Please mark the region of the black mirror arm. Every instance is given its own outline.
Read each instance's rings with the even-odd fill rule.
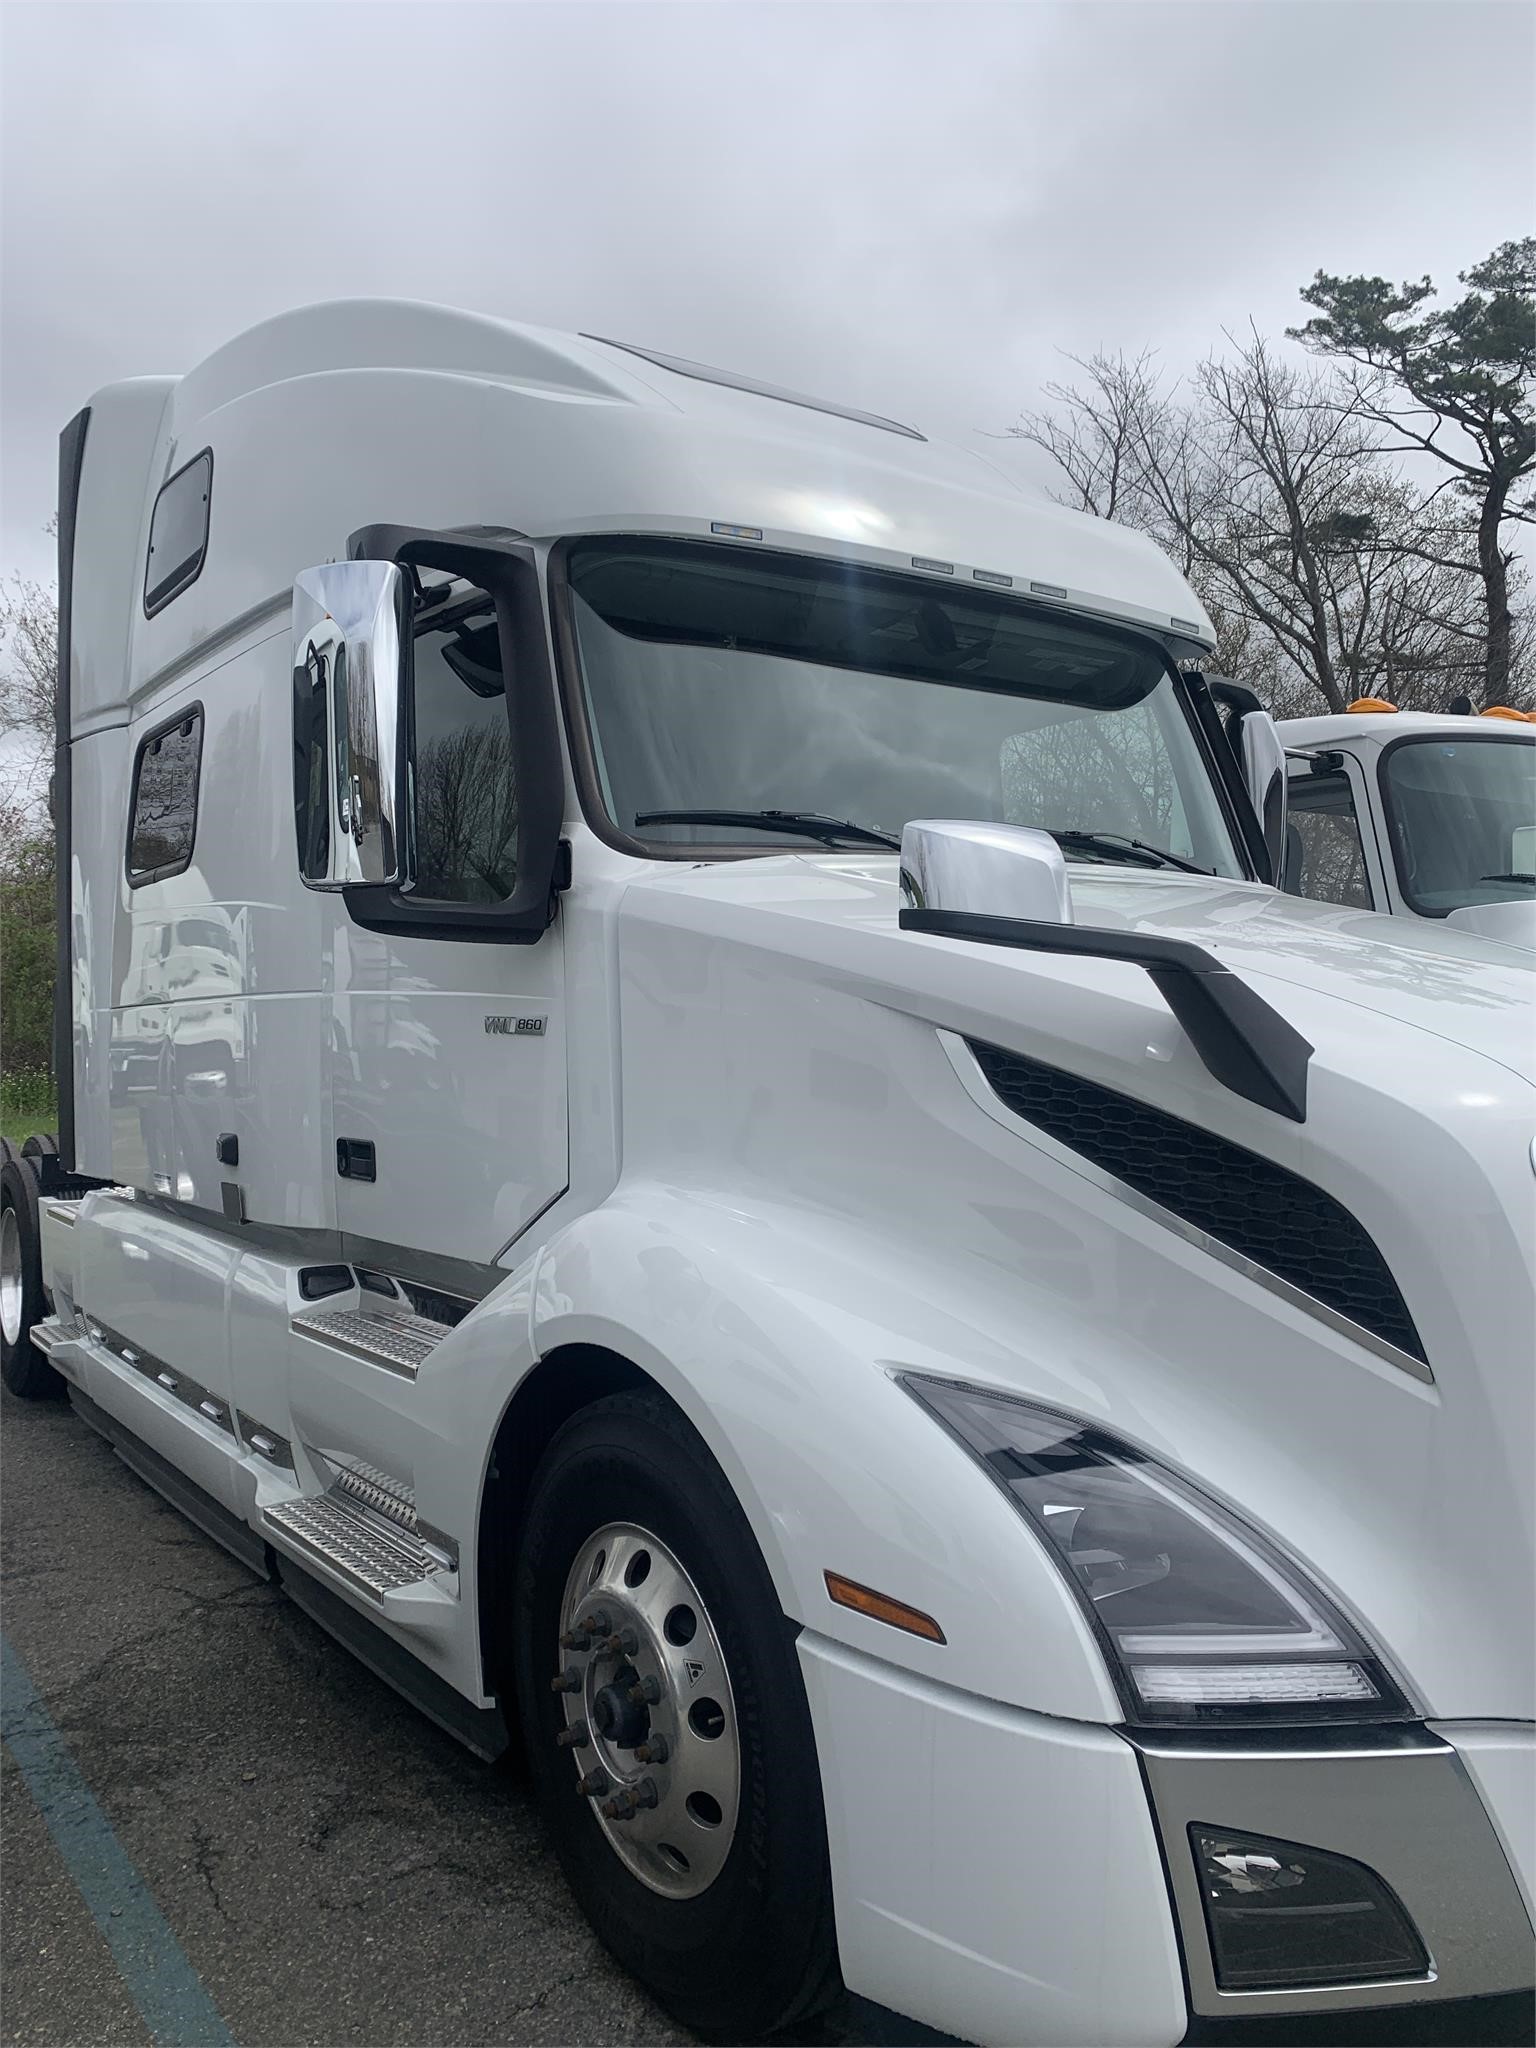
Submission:
[[[1204,949],[1190,942],[1142,932],[1119,932],[962,912],[903,907],[898,921],[902,930],[995,945],[1117,960],[1142,967],[1156,985],[1208,1071],[1227,1088],[1259,1106],[1299,1123],[1306,1121],[1308,1064],[1314,1048],[1288,1021],[1245,982]]]

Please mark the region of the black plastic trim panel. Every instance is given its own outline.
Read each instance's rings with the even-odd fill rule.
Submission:
[[[1410,2001],[1385,2006],[1240,2017],[1193,2018],[1181,2048],[1214,2048],[1217,2043],[1229,2048],[1365,2048],[1388,2048],[1388,2044],[1400,2044],[1400,2048],[1529,2048],[1536,2035],[1536,1993],[1512,1992],[1454,1999]]]
[[[1015,948],[1110,959],[1143,967],[1180,1023],[1208,1071],[1227,1088],[1259,1106],[1300,1123],[1306,1119],[1308,1065],[1314,1048],[1276,1009],[1205,949],[1193,943],[1150,932],[1118,931],[909,905],[898,913],[901,930]]]
[[[1414,1359],[1427,1363],[1424,1347],[1394,1276],[1366,1228],[1335,1198],[1294,1171],[1225,1138],[1131,1097],[1021,1054],[969,1039],[970,1049],[992,1090],[1009,1110],[1146,1198]]]

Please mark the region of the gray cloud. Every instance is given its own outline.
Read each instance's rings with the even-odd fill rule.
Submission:
[[[1252,314],[1272,333],[1297,316],[1296,286],[1318,266],[1444,278],[1528,225],[1533,15],[1497,0],[1050,5],[528,4],[29,5],[3,9],[2,567],[46,573],[57,428],[103,381],[186,367],[236,331],[286,306],[332,295],[405,294],[636,340],[905,417],[961,440],[1003,428],[1059,368],[1055,350],[1152,344],[1179,366]],[[988,442],[998,460],[1038,475],[1026,451]]]

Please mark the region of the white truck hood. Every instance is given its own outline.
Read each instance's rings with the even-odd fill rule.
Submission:
[[[634,1120],[626,1113],[626,1170],[688,1178],[682,1131],[710,1182],[761,1195],[851,1247],[921,1278],[892,1335],[938,1315],[989,1333],[982,1375],[1125,1429],[1241,1503],[1355,1609],[1433,1715],[1530,1718],[1533,1512],[1533,1312],[1536,959],[1451,927],[1301,901],[1252,883],[1072,865],[1071,889],[1078,926],[1141,927],[1195,942],[1248,982],[1312,1045],[1304,1123],[1262,1109],[1215,1081],[1140,967],[901,932],[894,857],[806,854],[653,869],[627,887],[618,918],[627,982],[651,1023],[635,1034]],[[992,1122],[943,1049],[982,1040],[1144,1102],[1299,1173],[1343,1206],[1373,1240],[1407,1303],[1432,1372],[1417,1375],[1249,1286],[1063,1168]],[[1038,1247],[1061,1238],[1065,1271],[1094,1274],[1088,1320],[1058,1299],[1058,1267]],[[651,1127],[652,1105],[682,1096],[688,1110]],[[680,1020],[676,991],[693,989],[698,1026]]]

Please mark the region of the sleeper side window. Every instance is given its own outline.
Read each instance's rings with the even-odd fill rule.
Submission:
[[[136,757],[131,801],[127,869],[131,887],[183,872],[191,862],[195,831],[203,721],[202,706],[193,706],[142,739]]]
[[[152,516],[145,578],[144,605],[146,616],[153,616],[196,581],[205,560],[208,542],[213,459],[211,449],[206,449],[167,480],[157,496]]]
[[[1291,894],[1369,910],[1372,898],[1354,797],[1346,772],[1337,770],[1321,774],[1307,773],[1291,776],[1288,785],[1288,824],[1283,886]]]
[[[415,847],[415,898],[490,904],[511,896],[516,882],[517,781],[495,604],[478,591],[449,601],[440,615],[430,614],[414,639],[412,800]]]

